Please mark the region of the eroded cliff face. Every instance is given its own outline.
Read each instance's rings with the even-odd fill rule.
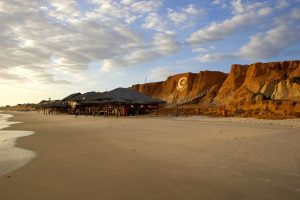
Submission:
[[[134,89],[153,97],[166,100],[169,104],[176,103],[179,105],[185,105],[185,109],[189,111],[189,113],[194,114],[202,113],[206,114],[223,115],[227,116],[234,115],[257,117],[265,117],[270,118],[275,116],[282,118],[293,116],[300,116],[300,61],[285,61],[283,62],[257,63],[246,65],[233,64],[228,75],[221,72],[206,71],[198,73],[189,73],[179,74],[169,77],[166,81],[154,83],[150,83],[132,86]]]
[[[185,102],[189,101],[201,94],[201,93],[209,90],[214,87],[220,87],[226,78],[227,74],[221,72],[209,71],[203,71],[198,73],[187,73],[179,74],[172,76],[168,77],[166,81],[162,82],[150,83],[133,85],[132,88],[140,92],[155,98],[166,100],[168,103]]]
[[[246,74],[249,67],[249,65],[239,65],[236,64],[232,65],[230,72],[228,76],[222,85],[216,96],[214,100],[218,104],[226,103],[226,102],[232,100],[229,98],[233,97],[234,93],[239,89],[240,89],[243,84],[245,80]]]

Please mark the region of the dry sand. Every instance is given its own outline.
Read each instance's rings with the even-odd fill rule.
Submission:
[[[263,121],[250,119],[246,120],[233,118],[227,119],[201,117],[181,118],[124,118],[80,117],[76,119],[72,116],[47,116],[31,113],[14,113],[13,121],[21,121],[25,123],[14,125],[8,129],[34,131],[34,135],[18,139],[17,146],[36,152],[38,157],[25,166],[0,178],[0,199],[7,200],[135,200],[177,200],[242,199],[287,200],[300,199],[300,127],[299,120],[282,121]]]

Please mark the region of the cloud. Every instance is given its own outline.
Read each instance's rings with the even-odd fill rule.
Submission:
[[[191,4],[183,8],[177,9],[179,10],[170,9],[169,7],[168,11],[168,15],[169,19],[175,24],[175,26],[183,25],[182,24],[187,22],[190,25],[192,25],[192,23],[196,18],[194,17],[199,16],[205,14],[205,13],[204,9],[197,8],[193,5]]]
[[[212,3],[214,5],[219,5],[223,8],[226,8],[227,7],[226,0],[213,0]]]
[[[281,9],[285,8],[289,6],[288,2],[285,0],[277,0],[275,8],[280,9]]]
[[[168,11],[168,15],[169,17],[175,24],[177,26],[182,23],[188,20],[188,16],[187,14],[183,12],[179,12],[172,9],[169,9]]]
[[[239,53],[242,57],[250,59],[269,59],[280,55],[284,50],[300,41],[300,28],[297,24],[300,19],[300,9],[295,8],[290,11],[288,15],[282,17],[274,20],[275,22],[273,28],[263,32],[258,33],[250,37],[250,41],[245,45],[240,48]]]
[[[54,74],[44,73],[39,73],[41,74],[36,74],[35,76],[39,82],[47,84],[71,84],[71,82],[66,80],[64,80],[56,79]]]
[[[202,54],[196,57],[196,61],[197,60],[201,62],[215,62],[227,60],[239,58],[239,55],[233,53],[223,54],[219,54],[211,53],[213,54],[207,53],[209,54]]]
[[[274,58],[282,55],[289,56],[296,56],[298,52],[297,50],[292,51],[287,49],[295,44],[299,44],[300,38],[299,31],[300,33],[300,28],[297,24],[300,19],[300,9],[294,8],[286,15],[281,16],[274,19],[271,28],[265,31],[257,33],[251,36],[249,42],[244,45],[239,49],[235,52],[229,53],[205,53],[205,51],[199,52],[204,54],[200,54],[196,59],[201,62],[210,62],[226,60],[235,59],[243,59],[256,61],[259,60],[266,60]],[[200,47],[200,51],[202,50]]]
[[[149,13],[145,20],[144,24],[142,24],[142,27],[146,29],[152,29],[157,31],[164,32],[167,30],[167,23],[161,16],[156,13]]]
[[[166,79],[166,77],[168,77],[174,73],[170,67],[166,66],[162,67],[157,67],[150,70],[148,74],[148,79],[151,81],[162,81]]]
[[[64,20],[71,21],[75,19],[81,15],[80,11],[79,6],[75,0],[68,0],[64,1],[58,0],[48,0],[49,6],[50,7],[44,7],[42,8],[46,11],[48,11],[48,15],[52,17],[62,21]]]
[[[108,69],[112,69],[116,67],[128,66],[146,62],[172,54],[179,50],[179,45],[176,41],[174,35],[166,33],[153,33],[152,39],[149,39],[129,26],[137,20],[143,21],[145,19],[147,23],[146,28],[153,28],[162,31],[166,28],[164,24],[159,24],[164,20],[159,20],[153,24],[152,18],[160,17],[156,12],[160,7],[163,1],[147,1],[123,0],[121,3],[114,0],[86,0],[87,8],[86,10],[78,5],[79,1],[73,0],[66,1],[52,0],[38,1],[40,0],[33,0],[29,2],[25,2],[21,0],[12,0],[10,1],[2,1],[0,5],[1,18],[0,19],[0,60],[1,58],[0,68],[2,72],[0,79],[7,81],[8,79],[22,81],[31,80],[32,82],[53,83],[65,84],[70,82],[74,76],[88,69],[89,64],[94,62],[99,63],[99,68]],[[191,8],[189,12],[194,12]]]
[[[162,2],[160,1],[137,1],[139,2],[135,2],[130,6],[133,11],[141,13],[147,13],[155,11],[157,11],[160,6],[161,6]]]
[[[96,7],[97,8],[90,12],[86,13],[87,18],[90,19],[97,19],[103,21],[110,22],[113,20],[120,20],[126,22],[127,24],[131,24],[133,23],[147,13],[156,12],[160,6],[161,6],[162,2],[157,0],[149,1],[124,0],[120,2],[115,0],[90,0],[88,1],[96,6]]]
[[[211,42],[222,40],[227,37],[235,33],[238,29],[252,25],[260,23],[262,19],[271,13],[272,9],[268,7],[262,7],[265,5],[261,3],[243,4],[239,0],[233,1],[232,5],[233,9],[233,16],[229,19],[227,19],[222,22],[218,23],[214,22],[207,26],[191,34],[191,36],[186,40],[191,44],[203,44]]]
[[[193,52],[204,53],[209,51],[209,49],[200,47],[196,48],[193,48],[192,50]]]
[[[16,82],[21,82],[25,81],[25,78],[22,77],[17,74],[11,73],[3,69],[0,69],[0,84],[1,82],[1,81]]]
[[[265,2],[246,2],[242,3],[242,0],[234,0],[231,2],[232,8],[232,13],[235,14],[242,14],[250,12],[254,10],[261,9],[266,7]]]
[[[264,33],[259,33],[251,37],[249,43],[243,46],[239,51],[240,55],[245,58],[256,59],[269,59],[274,57],[279,56],[282,51],[291,45],[299,41],[300,41],[300,28],[296,28],[283,24],[278,26],[277,26]]]
[[[162,33],[156,33],[153,38],[151,43],[147,44],[148,45],[141,46],[135,50],[128,53],[122,56],[120,56],[113,58],[105,59],[102,64],[102,71],[110,71],[115,68],[128,66],[155,60],[156,59],[161,57],[170,55],[176,53],[180,48],[180,44],[175,40],[175,36],[170,34]]]

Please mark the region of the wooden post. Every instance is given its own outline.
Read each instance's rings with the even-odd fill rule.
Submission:
[[[116,108],[117,110],[117,114],[116,112],[117,116],[117,120],[119,116],[119,105],[117,104]]]

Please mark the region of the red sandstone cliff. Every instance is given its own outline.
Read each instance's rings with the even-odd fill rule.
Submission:
[[[284,62],[260,63],[251,64],[250,66],[244,65],[233,65],[227,79],[226,80],[220,89],[215,99],[216,102],[226,104],[232,102],[236,103],[241,101],[246,102],[252,101],[254,96],[260,96],[264,99],[281,100],[295,100],[299,99],[299,92],[297,92],[298,86],[298,77],[300,77],[299,71],[300,65],[300,61],[286,61]]]
[[[190,105],[185,107],[187,109],[191,108],[190,113],[201,113],[223,115],[239,115],[244,116],[267,117],[278,116],[283,117],[296,116],[300,116],[300,61],[285,61],[283,62],[257,63],[246,65],[233,64],[228,75],[221,72],[206,71],[198,73],[190,73],[178,74],[167,78],[167,80],[162,82],[142,84],[132,86],[133,89],[153,97],[163,99],[171,103],[176,103],[180,105]]]
[[[203,71],[199,73],[187,73],[179,74],[172,76],[168,77],[166,81],[162,82],[149,83],[133,85],[132,88],[140,92],[155,98],[159,98],[165,100],[169,103],[171,103],[187,101],[194,98],[202,92],[210,89],[213,87],[220,87],[226,78],[227,74],[221,72],[209,71]]]

